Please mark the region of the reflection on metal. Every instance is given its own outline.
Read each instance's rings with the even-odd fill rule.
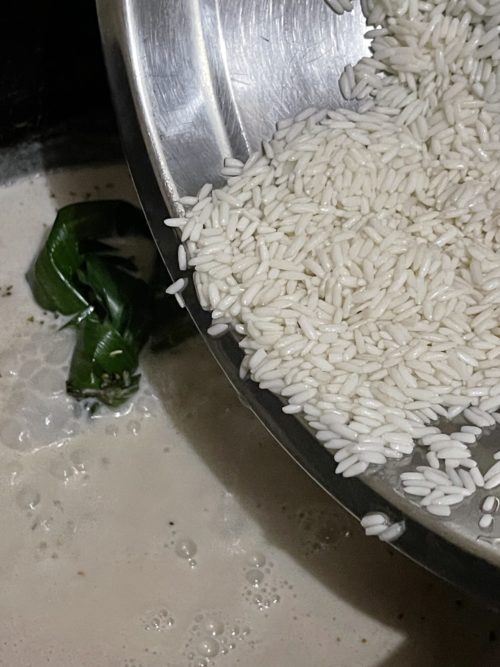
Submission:
[[[174,230],[163,225],[164,216],[180,212],[174,201],[185,193],[193,193],[207,181],[220,182],[219,172],[224,157],[232,155],[243,160],[262,138],[271,136],[277,119],[291,116],[308,106],[332,108],[344,104],[336,84],[343,67],[369,52],[363,36],[364,22],[358,7],[353,13],[338,17],[320,0],[96,0],[109,75],[122,132],[122,138],[132,174],[159,250],[173,280],[190,274],[179,272],[177,261],[177,240]],[[399,473],[410,466],[408,461],[358,478],[346,479],[335,475],[333,457],[320,445],[300,420],[282,413],[280,399],[237,376],[241,353],[234,338],[227,336],[216,339],[204,335],[211,319],[198,305],[191,280],[183,295],[190,313],[233,387],[285,449],[333,497],[358,518],[370,511],[382,511],[394,522],[405,520],[406,532],[394,543],[395,548],[439,575],[481,596],[494,606],[500,609],[500,550],[483,540],[478,541],[477,506],[474,500],[459,507],[448,521],[434,517],[403,496],[398,487]],[[497,434],[492,434],[477,447],[475,455],[481,462]],[[418,451],[410,465],[419,464]]]

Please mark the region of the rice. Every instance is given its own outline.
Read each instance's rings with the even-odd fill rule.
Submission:
[[[480,528],[485,529],[487,529],[491,527],[493,523],[493,518],[491,514],[485,513],[480,518],[478,523]]]
[[[217,323],[208,328],[207,332],[210,336],[214,337],[218,337],[222,335],[227,332],[229,328],[227,324],[223,323]]]
[[[187,284],[187,279],[183,278],[180,278],[173,283],[168,287],[165,290],[167,294],[173,295],[177,294],[183,290]]]
[[[376,525],[387,525],[388,520],[385,514],[372,512],[367,514],[363,516],[360,522],[362,527],[365,528]]]
[[[365,529],[365,534],[368,536],[378,536],[385,532],[387,528],[387,526],[382,524],[376,524],[378,525],[373,525],[366,528]]]
[[[178,292],[177,292],[173,294],[180,308],[184,309],[185,307],[185,303],[184,299],[180,293]]]
[[[285,414],[301,414],[336,460],[336,472],[347,477],[410,455],[416,446],[423,447],[428,465],[413,478],[401,476],[401,490],[436,516],[450,516],[450,509],[483,485],[492,489],[500,484],[500,466],[482,473],[472,455],[477,439],[500,420],[500,323],[500,68],[499,16],[493,0],[442,3],[368,0],[361,2],[370,30],[372,57],[346,67],[338,82],[343,97],[364,100],[358,111],[306,109],[292,119],[279,120],[275,135],[245,162],[227,157],[221,172],[229,179],[221,189],[205,184],[197,195],[180,198],[187,215],[165,222],[178,229],[184,246],[179,251],[179,268],[193,267],[195,287],[202,307],[212,311],[211,336],[236,331],[244,357],[240,373],[283,397]],[[440,418],[470,422],[448,435],[431,425]],[[353,8],[349,0],[327,0],[338,15]],[[169,289],[181,303],[185,282],[176,281]]]
[[[486,513],[491,513],[498,510],[499,506],[499,499],[495,496],[490,495],[485,497],[483,501],[481,506],[481,510]]]
[[[180,271],[186,271],[188,267],[187,262],[187,254],[184,245],[180,244],[178,247],[178,266]]]
[[[404,532],[406,527],[404,521],[391,523],[385,514],[377,512],[370,512],[362,517],[360,522],[367,536],[378,536],[381,541],[386,542],[391,542],[397,540]]]
[[[394,523],[386,528],[378,537],[383,542],[392,542],[398,539],[404,532],[406,528],[404,520],[400,522]]]
[[[429,504],[426,508],[428,512],[437,516],[444,517],[449,517],[451,513],[450,506],[446,505]]]

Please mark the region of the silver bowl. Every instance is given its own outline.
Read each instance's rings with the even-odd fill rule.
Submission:
[[[347,105],[340,94],[337,81],[345,65],[369,53],[369,43],[364,38],[365,24],[358,4],[352,13],[337,17],[323,0],[96,0],[109,77],[130,169],[160,253],[173,280],[182,277],[177,264],[177,239],[174,231],[164,226],[163,218],[180,213],[176,200],[182,195],[195,193],[206,181],[221,183],[219,173],[225,157],[233,156],[243,160],[274,131],[276,120],[292,116],[308,106],[333,108]],[[398,486],[399,472],[419,462],[417,451],[411,461],[400,462],[359,478],[345,479],[334,474],[335,461],[300,420],[282,413],[280,399],[249,381],[241,381],[238,372],[241,354],[235,339],[228,336],[215,340],[204,335],[210,322],[209,314],[199,307],[191,282],[184,294],[188,310],[217,361],[240,396],[290,455],[334,498],[359,519],[368,511],[383,511],[394,521],[406,520],[406,532],[393,546],[436,574],[479,596],[495,608],[500,608],[500,549],[491,535],[489,541],[479,540],[477,495],[457,509],[449,520],[434,517],[403,496]],[[496,432],[483,439],[474,453],[479,462],[497,437]]]

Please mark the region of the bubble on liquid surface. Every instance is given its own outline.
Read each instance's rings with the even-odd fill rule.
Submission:
[[[41,496],[37,489],[36,489],[30,485],[24,485],[19,491],[16,496],[16,503],[20,509],[27,510],[33,510],[40,504]]]
[[[145,667],[145,666],[142,662],[138,661],[134,658],[126,658],[123,664],[124,666],[125,667]]]
[[[259,568],[264,567],[264,566],[266,562],[266,558],[264,554],[260,552],[255,552],[249,556],[248,561],[249,565],[254,568]]]
[[[62,457],[59,459],[52,459],[49,464],[49,471],[52,476],[64,482],[68,480],[74,473],[72,466],[68,466]]]
[[[19,481],[20,476],[23,471],[23,465],[19,462],[15,461],[10,463],[5,466],[5,472],[9,478],[9,484],[12,486],[16,485]]]
[[[44,395],[55,395],[63,393],[65,390],[65,377],[59,370],[52,368],[46,367],[41,369],[33,375],[32,380],[33,387],[39,391]]]
[[[85,454],[84,450],[80,449],[75,449],[70,455],[70,459],[74,467],[77,471],[81,472],[85,471]]]
[[[205,629],[208,634],[212,636],[218,636],[223,634],[224,630],[224,624],[220,621],[216,619],[208,619],[205,624]]]
[[[17,351],[11,350],[7,350],[0,353],[0,373],[4,376],[16,376],[18,372],[19,368],[22,363]]]
[[[33,447],[31,434],[22,422],[14,418],[5,418],[0,424],[0,441],[9,448],[19,451],[29,451]]]
[[[107,424],[105,428],[105,434],[108,436],[113,437],[117,437],[119,433],[119,429],[118,425],[114,424]]]
[[[139,413],[145,417],[149,417],[152,415],[154,408],[154,400],[146,396],[140,396],[135,402],[135,410]]]
[[[175,552],[179,557],[187,560],[191,560],[197,552],[197,546],[194,541],[188,538],[177,540],[175,548]]]
[[[66,335],[62,336],[58,336],[57,338],[45,353],[45,359],[47,363],[54,365],[61,365],[68,361],[74,345],[74,337],[71,335]]]
[[[190,657],[192,649],[196,649],[196,655],[201,655],[207,659],[207,664],[213,667],[218,664],[214,658],[218,655],[227,655],[230,651],[248,643],[247,639],[250,629],[243,621],[243,619],[225,617],[220,611],[212,610],[194,615],[193,623],[190,628],[190,635],[186,642],[184,655],[188,658],[190,667],[198,665],[196,658]]]
[[[29,359],[24,361],[20,367],[18,373],[19,377],[23,379],[27,379],[31,377],[40,367],[41,363],[38,359]]]
[[[23,412],[24,408],[28,408],[33,406],[33,398],[34,396],[32,392],[28,392],[24,384],[16,378],[14,389],[9,394],[3,408],[3,412],[7,417],[15,413],[18,417],[20,412]]]
[[[77,531],[77,527],[73,520],[67,521],[60,527],[56,541],[57,546],[63,546],[70,543]]]
[[[264,574],[261,569],[251,568],[246,574],[246,580],[254,587],[259,587],[262,583],[264,579]]]
[[[208,658],[212,658],[216,656],[219,652],[219,644],[216,640],[211,637],[209,637],[202,640],[198,645],[198,650],[199,654],[203,656]]]
[[[136,436],[138,435],[141,429],[141,423],[135,420],[132,420],[127,423],[127,431],[133,435]]]
[[[32,408],[23,410],[24,423],[30,431],[34,446],[44,446],[50,444],[61,437],[63,428],[66,426],[68,419],[66,412],[60,405],[50,406],[39,404],[34,404]]]
[[[147,612],[142,618],[142,622],[145,630],[150,631],[162,632],[163,631],[169,630],[173,627],[175,622],[174,619],[166,608],[163,608],[158,611]]]
[[[49,336],[46,330],[42,330],[32,334],[24,344],[22,349],[24,353],[29,354],[34,354],[48,345],[52,339],[52,336]]]
[[[35,371],[27,385],[21,377],[14,378],[15,387],[3,397],[4,401],[0,409],[0,440],[5,446],[18,451],[28,451],[59,443],[78,432],[79,426],[75,409],[76,402],[65,394],[65,376],[57,369],[46,366],[41,368],[39,360],[29,359],[22,364],[22,375],[28,376]]]
[[[4,421],[4,428],[5,443],[12,448],[19,449],[33,449],[59,443],[78,430],[78,424],[74,419],[69,405],[71,401],[65,397],[50,398],[42,397],[36,394],[19,396],[19,401],[16,410],[18,416],[13,421],[8,418]],[[8,404],[3,411],[9,410]]]

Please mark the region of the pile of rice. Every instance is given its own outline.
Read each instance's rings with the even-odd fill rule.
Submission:
[[[187,215],[165,222],[180,229],[183,244],[178,252],[181,269],[191,266],[200,304],[213,315],[212,335],[221,335],[231,328],[240,334],[244,359],[241,371],[285,400],[284,412],[303,415],[325,447],[334,451],[338,472],[349,477],[410,454],[416,445],[425,447],[428,465],[401,476],[406,491],[434,514],[449,516],[450,509],[483,485],[490,489],[500,485],[500,461],[482,475],[470,449],[482,432],[500,421],[500,233],[500,0],[363,0],[362,5],[370,30],[372,56],[346,67],[339,83],[343,96],[360,100],[359,111],[307,109],[294,119],[279,122],[275,136],[244,164],[231,157],[222,169],[228,184],[217,190],[206,184],[197,197],[182,198]],[[447,435],[435,425],[440,417],[471,423]],[[329,0],[330,6],[339,13],[350,7],[349,1]],[[170,291],[180,293],[187,279],[179,280]]]

